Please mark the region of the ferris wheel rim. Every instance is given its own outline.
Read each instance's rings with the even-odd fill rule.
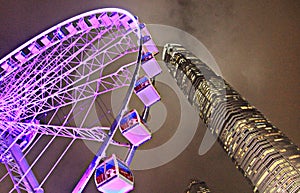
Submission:
[[[59,23],[52,27],[47,30],[44,31],[38,35],[32,38],[11,52],[1,59],[0,60],[0,64],[1,64],[18,53],[23,49],[30,45],[39,39],[52,32],[59,29],[58,28],[65,25],[77,20],[78,19],[95,14],[99,14],[109,12],[118,12],[124,14],[132,19],[132,20],[135,24],[136,28],[131,30],[137,30],[135,31],[138,35],[138,50],[137,52],[138,54],[134,71],[129,87],[128,87],[126,96],[125,96],[123,104],[118,115],[122,116],[127,108],[129,101],[130,98],[133,93],[133,89],[135,84],[138,77],[139,71],[141,65],[142,51],[142,44],[141,31],[139,27],[139,24],[135,17],[132,14],[125,10],[117,8],[101,8],[103,9],[98,9],[83,13]],[[23,63],[28,62],[28,58],[27,60],[20,63]],[[43,48],[42,50],[39,50],[39,53],[43,52]],[[52,42],[50,46],[54,44]]]

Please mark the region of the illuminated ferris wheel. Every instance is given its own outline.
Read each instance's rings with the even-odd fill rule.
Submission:
[[[126,11],[113,8],[106,8],[92,11],[76,16],[61,23],[40,34],[27,42],[0,60],[0,162],[8,169],[0,178],[0,186],[9,177],[12,183],[7,192],[45,192],[44,185],[65,155],[77,139],[103,142],[95,157],[92,161],[72,192],[81,192],[93,174],[98,191],[109,192],[127,192],[133,189],[133,175],[128,167],[137,147],[151,138],[151,134],[145,124],[149,107],[161,98],[151,82],[161,71],[154,57],[158,52],[145,25],[138,22],[138,19]],[[69,138],[68,144],[45,173],[45,175],[37,177],[35,168],[57,138]],[[113,116],[110,109],[105,106],[101,96],[123,87],[128,87],[118,115]],[[109,145],[128,147],[128,154],[125,160],[121,160],[114,155],[107,157],[106,150]],[[145,106],[145,110],[141,118],[138,111],[128,109],[128,102],[134,92]],[[102,103],[102,109],[97,114],[97,120],[91,120],[90,115],[94,113],[92,106],[96,103]],[[118,142],[113,139],[118,127],[128,142]],[[36,147],[47,137],[47,143],[37,151]],[[139,73],[140,65],[145,72]],[[112,123],[103,127],[106,123]]]

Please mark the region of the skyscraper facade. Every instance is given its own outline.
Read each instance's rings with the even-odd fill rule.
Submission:
[[[200,117],[213,134],[217,137],[219,142],[238,168],[248,180],[252,183],[254,192],[263,192],[267,193],[274,192],[288,192],[293,193],[300,192],[300,149],[294,144],[282,132],[268,121],[265,116],[247,101],[220,76],[216,74],[204,63],[190,52],[180,45],[176,44],[168,44],[164,46],[163,59],[166,63],[172,76],[176,79],[177,83],[192,106],[198,110]]]

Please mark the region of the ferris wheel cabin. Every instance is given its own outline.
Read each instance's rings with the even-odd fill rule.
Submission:
[[[113,154],[113,155],[98,166],[95,172],[95,182],[98,190],[105,193],[126,193],[132,190],[133,190],[134,179],[132,173],[125,163],[124,163]]]
[[[151,139],[151,134],[149,130],[145,124],[144,124],[139,115],[137,111],[135,110],[136,109],[132,110],[123,116],[120,123],[120,128],[121,132],[125,138],[129,140],[131,144],[135,145],[133,146],[138,146],[147,141]]]
[[[159,53],[159,51],[154,42],[149,32],[144,23],[140,23],[139,26],[141,30],[142,38],[142,47],[143,53],[142,58],[142,62],[141,66],[149,78],[152,78],[156,76],[162,72],[162,70],[154,57],[155,55]]]
[[[142,55],[142,62],[141,66],[147,75],[148,77],[152,78],[158,75],[162,72],[162,70],[159,65],[158,63],[151,52],[147,52]]]
[[[144,76],[138,80],[137,81],[135,85],[134,92],[143,103],[147,108],[160,100],[160,96],[159,93],[158,93],[148,77]]]

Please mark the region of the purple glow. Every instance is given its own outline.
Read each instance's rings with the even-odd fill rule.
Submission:
[[[154,55],[158,54],[159,51],[151,37],[151,36],[145,24],[140,24],[141,31],[143,39],[143,50],[145,53],[149,52],[153,54]]]
[[[143,69],[147,75],[148,77],[152,78],[158,75],[162,72],[162,70],[154,57],[142,63],[142,65],[141,65]]]
[[[160,96],[156,90],[155,88],[150,81],[148,77],[141,77],[137,82],[135,86],[135,93],[144,104],[144,105],[148,107],[152,105],[160,100]]]
[[[36,190],[42,191],[42,187],[73,143],[77,139],[91,140],[101,142],[107,137],[107,127],[103,127],[95,123],[87,125],[88,116],[93,113],[90,109],[97,97],[103,94],[125,86],[129,86],[138,77],[131,70],[137,61],[124,65],[120,65],[115,72],[107,74],[104,69],[116,64],[117,60],[121,59],[125,54],[138,53],[140,33],[136,19],[126,11],[119,9],[108,8],[88,12],[72,18],[53,27],[30,40],[0,60],[1,71],[0,78],[1,83],[0,88],[0,127],[1,139],[0,148],[1,152],[0,159],[7,164],[9,171],[14,171],[10,178],[19,180],[13,180],[14,186],[11,191],[34,191],[28,186],[33,184]],[[68,146],[56,160],[46,176],[42,176],[42,182],[35,182],[32,170],[39,162],[42,156],[48,149],[56,137],[64,137],[72,139]],[[31,149],[46,135],[52,136],[51,140],[39,153],[32,163],[20,170],[21,165],[25,163],[18,160],[25,160]],[[120,184],[126,188],[128,183],[120,174],[115,184]],[[15,147],[22,147],[18,154],[20,159],[16,160],[12,159],[11,154],[16,152]],[[109,139],[107,143],[122,146],[127,146]],[[82,124],[79,125],[71,125],[75,118]],[[84,187],[87,182],[80,182],[79,186]],[[6,140],[8,136],[12,139],[9,144]],[[89,173],[93,172],[95,168],[88,168]],[[40,122],[31,122],[27,120],[40,120]],[[98,165],[96,160],[94,166]]]
[[[97,186],[98,190],[107,193],[123,193],[128,192],[133,189],[133,177],[132,173],[128,167],[119,159],[113,154],[112,157],[108,158],[102,163],[97,167],[94,178],[95,182]]]
[[[136,110],[132,110],[125,115],[124,116],[121,120],[120,125],[121,132],[125,138],[129,140],[132,145],[137,146],[138,146],[147,141],[151,139],[151,133],[141,120],[141,119]]]

